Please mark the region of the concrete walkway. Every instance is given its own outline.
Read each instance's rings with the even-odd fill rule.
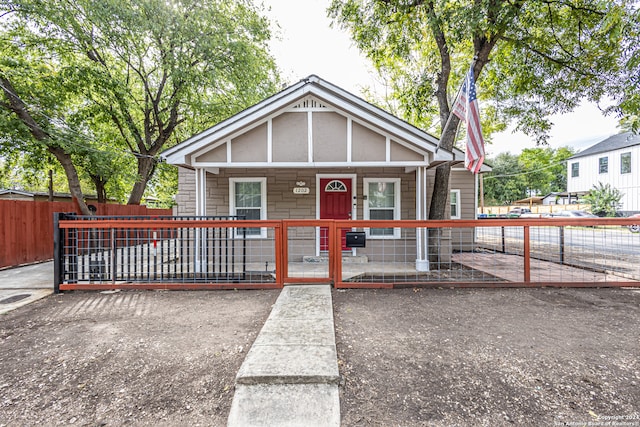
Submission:
[[[340,426],[340,416],[338,386],[339,378],[335,340],[331,293],[329,285],[302,285],[298,286],[287,286],[283,289],[258,337],[249,351],[236,377],[236,388],[227,426]]]
[[[53,261],[48,262],[0,270],[0,315],[35,301],[53,293]]]

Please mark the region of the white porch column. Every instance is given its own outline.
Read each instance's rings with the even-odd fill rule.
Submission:
[[[196,216],[206,216],[206,171],[202,168],[195,168],[195,178]],[[195,228],[195,233],[195,273],[202,273],[202,265],[207,261],[203,259],[205,252],[203,249],[206,245],[206,241],[204,241],[204,236],[199,228]]]
[[[418,167],[416,170],[416,220],[427,221],[426,194],[426,186],[427,167]],[[417,256],[416,261],[416,271],[429,271],[428,248],[428,234],[426,229],[418,229],[416,232],[416,252]]]
[[[206,216],[206,173],[205,169],[201,168],[195,168],[195,183],[196,209],[195,216]]]

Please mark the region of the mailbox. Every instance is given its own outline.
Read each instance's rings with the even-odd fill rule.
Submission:
[[[366,245],[366,237],[364,232],[346,232],[346,247],[353,248],[364,248]]]

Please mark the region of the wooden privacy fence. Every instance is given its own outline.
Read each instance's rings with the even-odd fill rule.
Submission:
[[[631,232],[628,227],[634,223],[634,219],[536,219],[417,221],[311,220],[234,220],[199,217],[145,218],[131,219],[61,218],[56,236],[55,290],[106,289],[244,289],[279,288],[288,283],[332,283],[337,288],[387,288],[411,286],[484,287],[539,286],[586,287],[640,286],[640,234]]]
[[[76,203],[70,202],[49,202],[14,200],[0,200],[0,268],[15,266],[52,259],[53,255],[53,217],[55,212],[70,212],[79,213]],[[150,209],[145,206],[135,205],[100,204],[95,203],[98,215],[171,215],[171,209]]]

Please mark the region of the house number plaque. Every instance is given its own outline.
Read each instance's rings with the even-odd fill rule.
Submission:
[[[297,187],[293,188],[293,193],[296,194],[308,194],[310,193],[310,189],[307,187]]]

